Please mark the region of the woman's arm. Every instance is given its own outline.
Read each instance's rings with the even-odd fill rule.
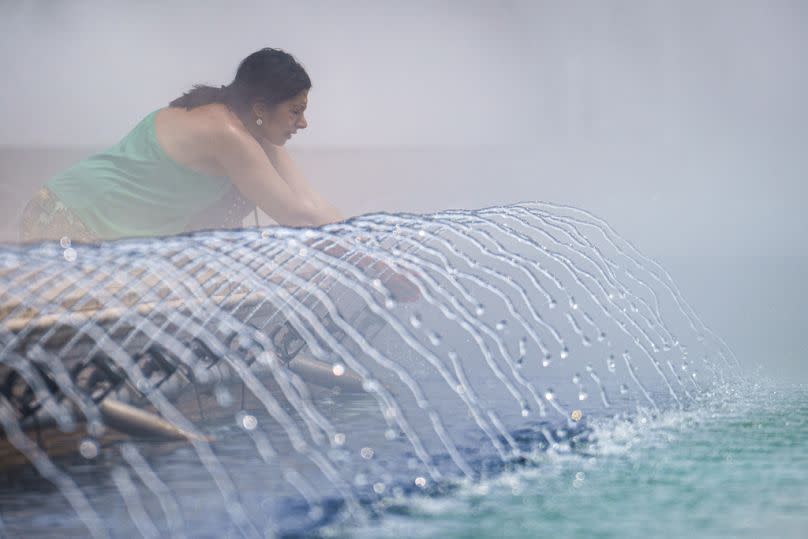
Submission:
[[[312,190],[303,184],[296,186],[284,179],[275,167],[262,147],[248,132],[233,126],[227,126],[217,132],[211,150],[213,156],[236,187],[245,197],[253,202],[280,224],[291,226],[318,226],[341,219],[336,211]],[[279,166],[287,164],[279,162]]]
[[[330,222],[334,222],[344,220],[344,218],[336,208],[328,202],[315,190],[305,178],[288,153],[283,147],[277,146],[268,142],[265,142],[261,144],[271,163],[279,174],[294,191],[314,201],[328,215]]]
[[[337,210],[327,202],[311,187],[284,148],[266,142],[260,145],[276,172],[295,194],[305,200],[311,200],[329,222],[334,222],[344,219]],[[403,302],[412,302],[420,298],[420,293],[418,289],[407,276],[406,272],[400,273],[393,269],[387,264],[370,255],[351,257],[350,262],[374,277],[379,277],[393,294],[396,300]],[[319,240],[316,248],[332,256],[340,258],[349,253],[349,249],[345,246],[326,240]]]

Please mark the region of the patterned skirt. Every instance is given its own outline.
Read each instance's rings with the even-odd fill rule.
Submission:
[[[25,207],[20,222],[20,239],[27,242],[34,241],[59,240],[65,237],[69,238],[71,242],[92,243],[99,243],[99,238],[89,230],[85,224],[45,186],[37,192]]]
[[[66,236],[71,242],[90,243],[97,243],[102,240],[89,229],[73,211],[62,203],[47,187],[42,187],[25,206],[20,222],[20,238],[25,242],[35,241],[60,240]],[[236,189],[232,188],[219,202],[212,207],[191,216],[186,232],[197,230],[228,228],[240,228],[246,215],[255,209],[255,205],[245,200]]]

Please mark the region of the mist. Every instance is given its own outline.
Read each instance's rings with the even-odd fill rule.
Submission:
[[[666,266],[702,319],[727,339],[744,365],[774,378],[808,380],[803,333],[808,319],[802,309],[807,248],[805,215],[808,124],[808,76],[803,55],[808,48],[808,6],[802,1],[633,1],[407,2],[182,2],[120,5],[98,2],[0,3],[0,69],[5,81],[0,109],[0,241],[15,241],[17,219],[27,198],[59,169],[120,139],[137,121],[198,83],[228,84],[241,58],[266,45],[291,52],[308,70],[313,82],[308,113],[309,127],[288,145],[311,181],[349,216],[374,211],[426,212],[447,208],[475,208],[535,199],[581,207],[603,218],[640,249]]]

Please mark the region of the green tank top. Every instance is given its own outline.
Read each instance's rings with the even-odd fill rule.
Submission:
[[[211,176],[196,172],[172,160],[163,150],[156,139],[154,121],[157,110],[148,115],[118,143],[106,150],[85,159],[47,181],[48,188],[68,207],[101,239],[170,235],[186,231],[193,217],[216,205],[233,189],[229,178]]]

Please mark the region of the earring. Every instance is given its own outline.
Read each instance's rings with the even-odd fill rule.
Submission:
[[[256,119],[256,125],[261,126],[263,123],[263,121],[260,117]]]

